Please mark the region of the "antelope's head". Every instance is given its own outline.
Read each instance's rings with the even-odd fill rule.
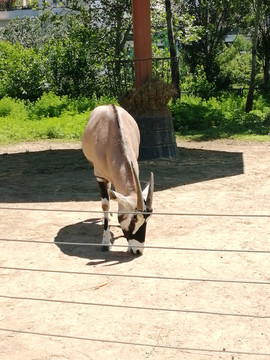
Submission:
[[[143,191],[142,191],[138,176],[135,171],[132,162],[131,167],[136,186],[137,198],[137,204],[134,209],[134,202],[132,202],[130,198],[114,191],[111,191],[111,197],[117,200],[128,213],[123,213],[121,212],[118,216],[119,223],[121,227],[125,237],[127,239],[129,246],[128,248],[130,252],[140,255],[143,254],[146,232],[146,226],[152,212],[152,208],[154,185],[154,177],[152,171],[151,173],[150,180]]]

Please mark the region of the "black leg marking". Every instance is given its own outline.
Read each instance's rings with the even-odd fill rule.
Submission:
[[[108,188],[108,184],[109,184],[106,180],[100,181],[99,180],[97,181],[98,183],[100,194],[102,199],[107,199],[109,202]]]
[[[109,216],[108,212],[110,209],[110,203],[109,194],[110,184],[107,180],[103,179],[97,178],[97,181],[101,197],[102,204],[102,208],[104,212],[104,216],[103,229],[104,229],[103,234],[103,239],[102,244],[104,244],[101,248],[102,251],[108,251],[111,237],[109,227]]]
[[[104,230],[107,230],[108,228],[108,219],[106,218],[104,218]]]

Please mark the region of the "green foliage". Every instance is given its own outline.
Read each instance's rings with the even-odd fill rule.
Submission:
[[[25,49],[18,43],[12,46],[9,42],[0,41],[0,71],[1,75],[0,80],[0,97],[9,96],[14,98],[34,100],[40,96],[44,90],[45,86],[44,76],[42,71],[44,60],[39,53],[37,53],[32,49]]]
[[[24,5],[22,0],[1,0],[0,3],[0,11],[6,11],[19,9],[23,8],[23,4]],[[28,0],[27,3],[27,8],[37,8],[38,6],[38,0]]]
[[[219,125],[221,119],[223,115],[221,109],[216,106],[210,105],[205,101],[198,97],[192,96],[185,96],[182,100],[171,104],[170,108],[173,117],[175,129],[176,131],[195,130],[200,130],[209,128],[215,126]]]
[[[246,38],[242,35],[238,35],[235,39],[233,43],[227,47],[225,45],[223,50],[217,57],[217,61],[219,65],[220,71],[218,78],[219,83],[222,85],[223,89],[230,86],[232,87],[243,88],[248,86],[250,80],[251,58],[251,49],[252,45],[250,40]]]
[[[270,134],[270,109],[268,101],[260,95],[259,95],[254,103],[254,110],[247,114],[245,112],[245,98],[234,95],[224,95],[219,98],[213,97],[207,100],[193,96],[183,96],[181,102],[178,101],[170,105],[170,109],[172,113],[175,129],[177,132],[184,133],[191,131],[209,130],[210,129],[229,134],[246,133],[264,135]]]
[[[113,22],[111,18],[109,27],[103,28],[95,20],[95,15],[99,10],[92,10],[80,9],[80,11],[68,13],[63,16],[58,16],[49,11],[43,12],[40,18],[25,18],[12,20],[0,35],[1,46],[0,55],[0,72],[3,72],[5,80],[0,85],[0,97],[6,95],[26,99],[35,100],[45,91],[52,91],[61,96],[67,95],[71,97],[77,97],[81,96],[92,97],[96,92],[100,97],[109,80],[104,75],[105,62],[114,56],[116,50],[111,48],[116,44],[112,38],[116,36],[112,30]],[[127,40],[125,37],[121,43],[120,56]],[[15,61],[15,57],[23,61]],[[10,69],[9,63],[14,64]],[[109,32],[108,38],[104,35]],[[106,12],[102,10],[103,17]],[[4,64],[2,57],[6,59]],[[16,75],[12,75],[16,69]],[[14,80],[18,79],[17,85]],[[122,36],[122,32],[117,35]]]
[[[32,141],[42,139],[53,139],[80,140],[81,136],[88,119],[90,111],[99,105],[111,103],[116,103],[115,99],[107,97],[102,97],[98,98],[95,96],[88,98],[69,99],[68,97],[60,97],[50,92],[41,96],[37,101],[32,103],[5,97],[0,100],[0,143],[6,143],[24,141]]]
[[[129,59],[134,55],[130,42],[132,30],[131,0],[105,0],[95,1],[64,0],[63,2],[43,3],[44,7],[40,17],[26,17],[11,20],[6,28],[0,29],[0,98],[7,96],[18,99],[24,99],[33,102],[40,98],[44,92],[57,94],[63,100],[73,98],[77,99],[71,107],[70,99],[67,106],[62,104],[59,108],[53,103],[52,107],[44,108],[46,99],[42,99],[40,113],[32,115],[38,117],[60,115],[64,112],[75,113],[87,108],[89,99],[93,100],[96,93],[99,98],[104,94],[121,92],[123,88],[133,84],[133,65],[128,62],[114,63],[118,59]],[[238,88],[242,89],[250,83],[251,43],[241,36],[237,36],[233,44],[227,47],[223,44],[226,36],[231,30],[241,28],[244,34],[253,35],[254,15],[250,1],[245,0],[238,2],[219,0],[212,1],[179,0],[171,1],[173,20],[173,28],[176,41],[176,47],[181,56],[180,71],[182,91],[186,91],[209,102],[218,91]],[[153,38],[153,57],[169,57],[169,45],[166,28],[166,16],[164,0],[152,0],[151,7]],[[265,26],[269,7],[268,1],[264,0],[258,52],[260,59],[257,63],[258,74],[256,78],[256,88],[260,89],[264,83],[265,93],[269,92],[269,71],[266,65],[269,60],[269,27]],[[170,81],[170,63],[157,62],[156,73],[166,81]],[[239,117],[226,113],[226,121],[237,119],[237,123],[241,124],[246,115]],[[204,122],[212,127],[213,121],[208,122],[205,115],[202,123],[197,127],[205,127]],[[113,64],[114,72],[110,71],[108,63]],[[61,15],[56,15],[61,9]],[[205,112],[204,106],[200,111]]]
[[[50,92],[42,95],[37,101],[32,103],[5,97],[0,100],[0,143],[5,143],[45,139],[80,140],[90,112],[94,108],[99,105],[111,103],[116,103],[116,99],[105,97],[97,98],[94,94],[93,98],[80,97],[72,100],[66,96],[60,97]],[[183,95],[182,100],[170,104],[175,130],[182,134],[198,134],[198,139],[203,132],[211,138],[221,136],[226,137],[237,134],[255,134],[266,135],[270,133],[270,113],[269,100],[261,95],[257,95],[254,101],[254,110],[247,114],[245,112],[245,98],[234,95],[223,94],[218,98],[212,97],[207,100],[191,95]]]
[[[69,98],[66,96],[61,97],[51,92],[45,93],[33,104],[29,107],[29,114],[30,118],[35,119],[43,119],[49,117],[60,117],[61,115],[65,115],[70,116],[91,111],[97,106],[114,102],[115,104],[116,100],[115,99],[103,96],[99,98],[94,94],[92,98],[83,97],[73,98]]]
[[[14,45],[18,42],[25,48],[29,48],[40,49],[52,38],[57,39],[61,38],[65,32],[65,28],[63,20],[56,16],[52,16],[50,13],[45,11],[39,17],[29,16],[25,16],[21,18],[16,18],[12,19],[8,22],[7,26],[2,28],[2,35],[0,32],[0,40],[4,40],[9,42]]]
[[[215,85],[207,80],[205,70],[204,72],[204,68],[202,65],[198,65],[195,70],[192,76],[192,77],[187,78],[188,91],[195,95],[200,97],[204,99],[209,99],[213,94],[215,89]]]
[[[195,17],[184,11],[181,7],[181,1],[171,1],[173,29],[174,36],[177,40],[183,44],[191,44],[191,43],[199,40],[200,26],[195,25]],[[169,52],[169,43],[167,33],[166,12],[164,4],[164,0],[151,0],[151,7],[152,8],[151,15],[151,20],[152,36],[155,43],[158,40],[162,41],[167,52]]]
[[[93,69],[91,54],[89,53],[89,49],[77,41],[68,38],[52,41],[43,48],[44,56],[47,60],[45,65],[46,67],[45,71],[49,89],[60,95],[67,95],[73,97],[77,97],[83,94],[90,97],[97,89],[96,69]]]
[[[80,140],[84,128],[87,122],[88,114],[82,113],[84,114],[70,115],[62,115],[56,118],[44,118],[39,121],[33,121],[28,118],[23,121],[21,121],[16,117],[9,116],[0,118],[1,133],[0,136],[0,143],[8,143],[24,141],[29,141],[53,139]]]
[[[34,107],[33,106],[32,114],[38,118],[47,117],[59,117],[61,114],[63,109],[67,108],[67,96],[62,97],[62,98],[58,96],[51,92],[47,93],[44,93],[41,97],[41,98],[37,100]]]
[[[23,101],[13,99],[9,97],[5,97],[0,100],[0,117],[5,117],[10,115],[14,117],[18,117],[21,121],[27,118],[28,114],[28,112],[27,107]]]
[[[205,72],[207,81],[214,85],[216,89],[220,90],[228,88],[231,84],[231,78],[227,76],[230,69],[221,69],[222,58],[220,58],[220,54],[224,51],[224,43],[228,34],[233,30],[237,32],[239,28],[245,28],[249,34],[250,23],[246,22],[247,16],[250,12],[252,2],[247,0],[239,1],[226,1],[222,0],[208,1],[187,0],[182,2],[184,11],[195,17],[195,23],[199,28],[199,39],[191,44],[183,44],[182,53],[187,64],[189,65],[191,73],[195,72],[196,67],[202,65]]]

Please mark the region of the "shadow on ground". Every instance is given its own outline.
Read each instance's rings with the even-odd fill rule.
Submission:
[[[18,153],[14,154],[4,154],[0,156],[0,202],[12,203],[25,202],[51,202],[100,200],[96,182],[93,175],[93,170],[84,157],[81,150],[46,150],[48,151]],[[150,171],[154,171],[155,179],[155,190],[157,191],[182,185],[242,174],[244,170],[242,153],[194,149],[180,147],[178,159],[158,159],[150,161],[144,161],[140,163],[140,178],[143,185],[149,180]]]
[[[86,221],[66,226],[60,229],[54,240],[55,243],[63,253],[69,256],[74,256],[91,260],[86,265],[93,265],[93,266],[104,263],[104,266],[110,266],[115,265],[118,263],[128,262],[133,260],[139,256],[137,256],[127,252],[127,244],[126,240],[120,242],[125,244],[124,246],[113,248],[113,251],[102,251],[100,246],[102,237],[103,229],[100,219],[93,218]],[[117,245],[118,238],[114,238],[113,243]]]

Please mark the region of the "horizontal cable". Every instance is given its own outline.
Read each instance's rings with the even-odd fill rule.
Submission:
[[[194,310],[180,309],[171,308],[149,307],[131,305],[111,304],[104,303],[84,302],[64,300],[54,299],[33,298],[27,297],[23,297],[4,295],[0,294],[0,298],[14,300],[34,301],[39,302],[59,303],[64,304],[74,305],[93,306],[107,307],[129,309],[151,311],[171,312],[182,313],[195,314],[206,315],[236,317],[252,318],[261,319],[269,319],[270,315],[257,315],[247,314],[227,313],[215,312]]]
[[[58,270],[46,269],[26,268],[14,267],[0,266],[0,269],[6,270],[17,271],[39,272],[46,273],[51,273],[75,275],[99,276],[113,277],[134,278],[142,279],[163,280],[183,281],[198,282],[209,282],[220,283],[241,284],[264,285],[270,285],[270,281],[259,281],[237,280],[231,280],[213,279],[195,278],[173,277],[162,276],[152,275],[142,275],[124,274],[104,273],[82,272],[70,271]]]
[[[254,250],[232,249],[222,249],[200,248],[175,247],[173,247],[144,245],[144,248],[149,249],[167,250],[182,251],[186,251],[209,252],[218,252],[241,253],[251,253],[266,254],[270,254],[270,250]],[[11,239],[0,238],[0,241],[7,242],[28,243],[41,244],[58,245],[83,246],[98,247],[102,247],[105,245],[101,243],[91,243],[81,242],[83,243],[75,242],[64,242],[40,240]],[[127,245],[111,244],[110,247],[126,248]],[[132,246],[135,248],[137,246]]]
[[[110,339],[103,339],[86,337],[67,335],[63,335],[43,332],[27,331],[23,330],[19,330],[8,328],[0,328],[0,331],[19,334],[28,335],[42,336],[49,337],[64,339],[75,340],[96,342],[107,343],[118,345],[124,345],[144,347],[159,348],[171,350],[177,350],[185,352],[191,352],[189,351],[195,352],[214,353],[233,354],[251,356],[259,356],[270,357],[270,353],[252,352],[233,350],[228,350],[224,348],[222,349],[212,349],[200,348],[184,347],[172,345],[168,345],[154,344],[134,342],[114,340]]]
[[[169,212],[139,212],[137,213],[152,215],[166,216],[169,215],[173,216],[194,217],[232,217],[255,218],[270,218],[270,214],[224,214],[202,213],[189,213],[173,212],[167,213]],[[34,211],[55,212],[59,212],[82,213],[104,214],[103,210],[87,210],[65,209],[55,209],[33,208],[22,208],[4,207],[0,207],[0,210],[4,210],[25,211]],[[104,213],[117,214],[134,214],[134,212],[129,212],[109,211]]]

